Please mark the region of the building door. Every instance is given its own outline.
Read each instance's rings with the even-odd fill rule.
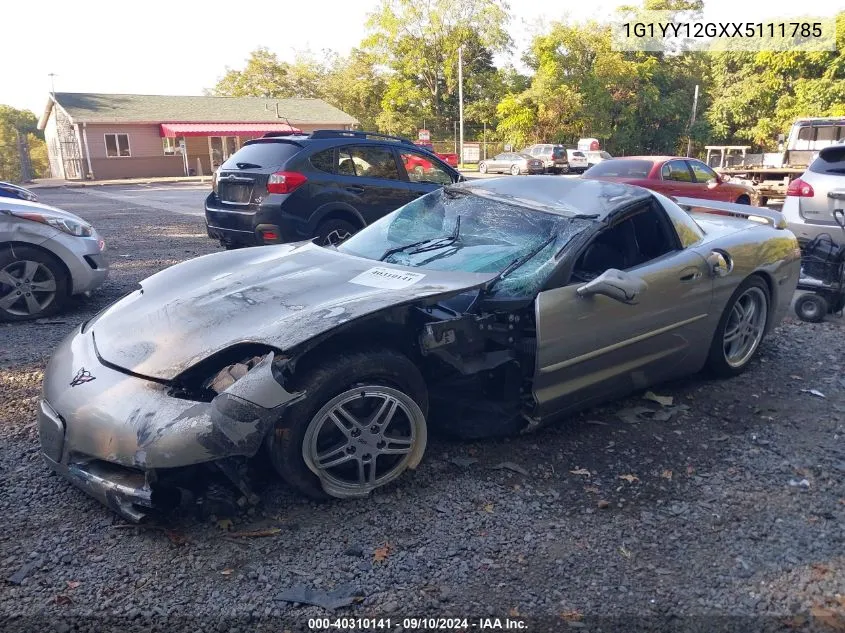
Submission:
[[[226,160],[238,150],[238,137],[232,136],[209,136],[209,154],[212,171],[216,170]]]

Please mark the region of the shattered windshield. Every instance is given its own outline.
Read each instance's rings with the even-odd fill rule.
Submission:
[[[537,292],[557,263],[556,256],[571,239],[590,224],[590,220],[578,219],[522,207],[517,204],[479,196],[464,190],[446,188],[438,190],[419,198],[379,220],[338,247],[339,251],[366,258],[411,267],[435,270],[481,273],[500,273],[525,258],[530,258],[508,271],[495,285],[495,295],[523,296]]]

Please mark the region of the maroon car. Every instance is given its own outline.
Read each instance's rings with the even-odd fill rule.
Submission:
[[[631,157],[607,159],[591,167],[582,176],[587,178],[627,183],[650,189],[671,197],[688,197],[743,204],[752,204],[757,206],[757,195],[752,187],[729,181],[727,177],[722,177],[702,161],[690,158],[662,156],[637,156]]]

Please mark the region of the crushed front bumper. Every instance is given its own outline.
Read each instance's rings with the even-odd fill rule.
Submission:
[[[157,507],[158,473],[236,456],[251,457],[257,452],[266,434],[283,409],[302,395],[286,391],[275,378],[272,369],[275,355],[271,352],[247,374],[208,403],[171,396],[171,386],[124,373],[104,364],[98,356],[94,334],[80,327],[73,331],[59,346],[47,367],[38,412],[39,437],[45,461],[53,470],[73,484],[132,521],[140,521],[146,509]]]

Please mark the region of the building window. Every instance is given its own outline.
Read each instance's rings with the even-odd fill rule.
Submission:
[[[105,134],[105,144],[107,157],[129,157],[131,156],[128,138],[128,134]]]
[[[173,138],[165,137],[162,139],[163,145],[163,150],[165,155],[176,155],[181,153],[180,145],[185,143],[185,137],[179,137]]]

